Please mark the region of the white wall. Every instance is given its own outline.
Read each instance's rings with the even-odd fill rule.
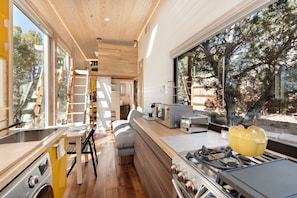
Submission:
[[[113,120],[113,119],[118,120],[120,119],[120,94],[119,90],[120,86],[120,81],[116,79],[111,79],[111,108],[112,114],[116,114],[114,115],[112,115],[112,122]]]
[[[256,1],[258,0],[189,0],[185,1],[177,0],[161,0],[159,5],[155,13],[148,24],[139,41],[138,50],[138,57],[139,61],[143,58],[144,74],[144,112],[150,111],[150,106],[152,102],[172,103],[173,95],[170,86],[166,94],[161,86],[170,85],[170,81],[173,81],[173,58],[192,48],[202,41],[211,36],[223,28],[235,23],[238,20],[246,16],[255,10],[266,6],[271,0]]]
[[[111,78],[109,77],[97,77],[97,86],[96,84],[97,92],[97,116],[98,114],[97,121],[97,129],[102,130],[106,130],[111,129]]]

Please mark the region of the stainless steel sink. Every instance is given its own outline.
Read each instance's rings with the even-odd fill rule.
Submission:
[[[0,144],[16,143],[34,141],[41,141],[45,139],[51,135],[54,134],[57,129],[58,128],[52,128],[48,129],[40,129],[36,130],[20,131],[10,135],[4,137],[0,139]]]

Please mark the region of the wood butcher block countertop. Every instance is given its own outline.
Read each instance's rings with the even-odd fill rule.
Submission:
[[[159,145],[162,150],[172,159],[178,152],[199,149],[203,145],[211,147],[225,146],[229,145],[228,140],[221,137],[221,134],[210,130],[206,133],[197,133],[189,134],[182,131],[178,128],[172,129],[166,127],[156,121],[152,120],[148,120],[142,117],[133,118],[138,125],[155,143]],[[287,157],[296,160],[296,159],[280,153],[266,149],[272,153],[278,155],[282,157]]]
[[[195,150],[200,148],[204,145],[210,147],[226,146],[229,145],[228,140],[221,137],[221,134],[216,132],[210,131],[206,132],[189,134],[182,131],[178,128],[172,129],[166,127],[162,125],[156,121],[150,121],[143,118],[135,118],[135,121],[143,131],[145,131],[147,135],[151,137],[155,143],[159,145],[162,150],[172,159],[176,153],[183,151]]]
[[[47,138],[42,141],[37,141],[18,143],[1,144],[0,147],[0,191],[4,187],[19,174],[28,166],[38,157],[50,146],[64,134],[65,134],[68,128],[64,127],[65,128],[60,128]]]
[[[152,120],[146,120],[146,119],[142,117],[139,117],[135,118],[135,121],[142,130],[145,131],[148,136],[152,138],[155,143],[159,145],[162,150],[171,158],[173,158],[176,153],[176,151],[162,140],[161,137],[171,136],[180,135],[185,135],[186,133],[181,131],[179,128],[171,129],[166,127],[162,125],[156,121]]]

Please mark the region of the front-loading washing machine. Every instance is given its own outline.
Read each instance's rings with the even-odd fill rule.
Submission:
[[[52,172],[49,154],[48,153],[44,153],[35,160],[24,170],[16,177],[6,186],[0,191],[0,197],[3,198],[53,198],[54,196],[52,184]]]

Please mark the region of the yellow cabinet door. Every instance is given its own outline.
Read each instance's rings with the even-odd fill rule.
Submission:
[[[9,6],[9,0],[1,0],[0,13],[0,57],[7,59],[8,59],[8,49],[5,49],[5,45],[8,45],[8,26],[9,12],[8,14]]]
[[[49,153],[51,162],[52,169],[54,197],[56,198],[60,198],[64,196],[63,195],[66,189],[67,181],[66,170],[67,172],[66,151],[66,136],[62,136],[62,137],[51,145],[52,146],[48,148],[44,151]],[[61,157],[59,159],[57,151],[57,146],[61,140],[64,141],[64,148],[65,154]]]

